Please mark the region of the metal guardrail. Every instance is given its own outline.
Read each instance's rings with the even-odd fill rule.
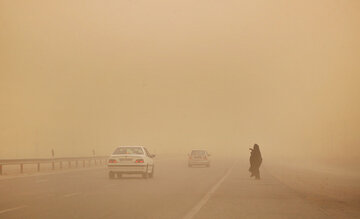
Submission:
[[[24,173],[24,165],[27,164],[37,165],[37,171],[40,172],[40,170],[41,164],[50,163],[52,164],[52,170],[55,170],[55,164],[59,164],[59,168],[62,169],[63,167],[63,163],[68,163],[68,167],[71,167],[74,162],[75,167],[79,167],[79,165],[81,162],[83,167],[86,167],[86,161],[90,166],[92,162],[96,165],[100,165],[105,164],[107,159],[108,159],[108,156],[92,156],[90,157],[72,157],[54,158],[50,158],[28,159],[4,159],[0,160],[0,175],[4,174],[3,173],[3,166],[6,165],[20,165],[20,173]]]

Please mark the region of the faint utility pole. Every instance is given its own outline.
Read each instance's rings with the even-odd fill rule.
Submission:
[[[51,152],[53,161],[52,162],[52,170],[56,169],[55,168],[54,155],[55,157],[54,149],[52,149]]]
[[[95,166],[97,163],[96,162],[95,153],[95,149],[93,149],[92,152],[93,154]]]

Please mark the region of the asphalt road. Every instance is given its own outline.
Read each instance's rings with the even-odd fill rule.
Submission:
[[[54,174],[43,174],[26,177],[15,177],[7,179],[0,179],[0,218],[132,218],[271,218],[360,218],[358,208],[351,212],[345,211],[340,203],[328,201],[328,208],[324,207],[324,203],[314,201],[287,186],[267,172],[265,167],[262,171],[262,180],[258,181],[250,179],[247,171],[248,165],[246,160],[213,157],[213,162],[210,168],[187,168],[186,157],[171,157],[156,160],[156,171],[154,179],[143,179],[138,176],[129,176],[122,179],[108,180],[106,168],[82,169]]]

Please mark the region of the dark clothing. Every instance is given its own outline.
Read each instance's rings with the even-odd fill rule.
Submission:
[[[254,149],[251,149],[250,164],[249,172],[251,172],[251,177],[254,176],[255,176],[256,179],[260,179],[260,174],[259,169],[261,165],[262,161],[262,158],[261,153],[258,146],[256,145],[255,144]]]

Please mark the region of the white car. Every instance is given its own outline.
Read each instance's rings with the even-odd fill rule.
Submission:
[[[142,174],[143,178],[148,178],[148,177],[152,178],[154,175],[154,159],[155,155],[149,153],[149,152],[145,147],[141,146],[118,146],[109,158],[108,161],[109,178],[112,179],[116,177],[114,176],[122,177],[122,174]]]
[[[210,154],[205,150],[192,150],[190,154],[189,153],[188,166],[191,167],[195,165],[205,165],[206,167],[210,167]]]

